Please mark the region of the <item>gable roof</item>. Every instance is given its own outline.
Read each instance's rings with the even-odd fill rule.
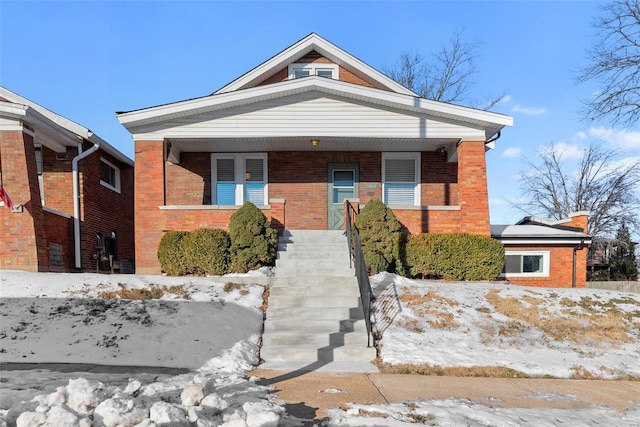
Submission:
[[[234,91],[255,85],[271,76],[307,54],[314,50],[338,65],[361,76],[371,83],[378,83],[394,92],[407,95],[418,96],[415,92],[408,89],[362,61],[316,34],[312,33],[302,39],[213,93],[213,95]]]
[[[62,150],[62,145],[76,147],[81,138],[94,143],[98,142],[103,150],[129,166],[133,166],[133,161],[128,157],[109,144],[89,129],[70,120],[32,101],[17,94],[0,85],[0,115],[19,119],[30,124],[41,131],[48,142]]]
[[[432,117],[459,123],[475,129],[483,129],[487,139],[506,126],[511,126],[513,122],[511,117],[500,114],[426,99],[415,96],[397,93],[343,82],[316,76],[302,78],[230,92],[226,92],[134,111],[116,113],[118,119],[130,132],[135,133],[143,126],[197,115],[213,111],[245,105],[256,104],[267,100],[281,98],[297,94],[314,91],[379,106],[383,108],[390,108],[411,113],[423,114]]]

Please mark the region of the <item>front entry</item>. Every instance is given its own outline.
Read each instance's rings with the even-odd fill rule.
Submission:
[[[328,169],[328,229],[344,229],[343,203],[345,199],[349,199],[358,198],[359,166],[357,163],[330,163]]]

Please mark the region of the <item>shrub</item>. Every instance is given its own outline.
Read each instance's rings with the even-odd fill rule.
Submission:
[[[402,226],[395,216],[392,210],[379,200],[374,199],[369,201],[356,217],[355,224],[360,237],[364,258],[370,274],[375,274],[382,271],[399,272],[401,275],[404,271],[400,254],[402,235]]]
[[[229,226],[231,241],[231,271],[243,273],[267,265],[273,265],[277,254],[278,237],[276,230],[271,227],[264,214],[251,202],[246,203],[231,216]]]
[[[229,233],[224,230],[218,229],[210,229],[202,228],[189,233],[182,241],[181,245],[184,251],[188,273],[200,275],[222,275],[228,272],[230,253],[230,238]]]
[[[487,280],[493,280],[498,277],[504,266],[504,248],[501,243],[487,236],[464,233],[439,234],[434,233],[429,233],[410,236],[406,248],[406,262],[410,275],[416,276],[468,281]]]
[[[185,255],[181,243],[185,236],[189,234],[187,231],[167,231],[162,237],[158,246],[157,255],[162,271],[169,275],[182,275],[187,274],[187,270]]]

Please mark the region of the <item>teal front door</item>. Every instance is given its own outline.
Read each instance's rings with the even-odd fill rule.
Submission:
[[[350,163],[330,163],[328,170],[328,229],[344,229],[343,203],[345,199],[349,199],[358,198],[358,193],[359,171],[358,164]]]

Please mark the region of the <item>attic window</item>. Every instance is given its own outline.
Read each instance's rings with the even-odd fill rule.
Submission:
[[[339,67],[335,64],[311,63],[308,64],[300,63],[289,64],[289,80],[306,77],[314,75],[327,78],[338,79],[338,75]]]

